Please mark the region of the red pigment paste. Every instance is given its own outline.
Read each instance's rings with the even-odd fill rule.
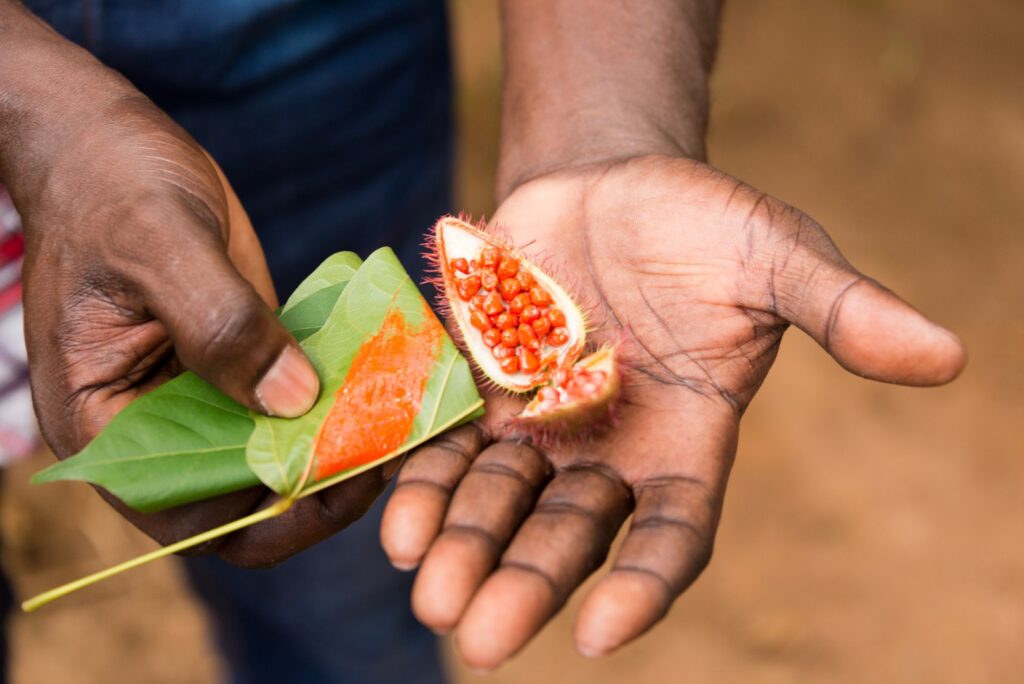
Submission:
[[[319,480],[337,473],[378,459],[397,449],[408,439],[419,411],[426,386],[441,351],[443,327],[424,302],[425,316],[422,326],[411,330],[400,308],[390,309],[378,333],[363,344],[355,357],[334,404],[321,428],[315,451],[315,478]]]

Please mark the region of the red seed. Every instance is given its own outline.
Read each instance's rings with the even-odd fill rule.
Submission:
[[[569,339],[566,329],[564,327],[560,327],[553,330],[546,338],[546,343],[552,346],[563,346]]]
[[[492,292],[485,297],[482,308],[485,313],[492,316],[496,315],[504,311],[504,305],[499,294],[496,292]]]
[[[486,346],[493,347],[501,342],[501,334],[499,330],[495,328],[491,328],[483,332],[483,340]]]
[[[528,373],[532,373],[538,370],[540,366],[539,358],[529,349],[525,347],[520,347],[518,351],[520,365],[523,371]]]
[[[522,287],[522,290],[527,291],[537,283],[535,279],[528,271],[520,269],[516,277],[519,281]]]
[[[549,333],[553,327],[548,317],[542,315],[531,323],[534,331],[538,337],[543,337]]]
[[[530,305],[530,298],[528,293],[520,293],[511,300],[509,305],[509,309],[512,313],[519,314]]]
[[[477,293],[481,286],[481,280],[479,276],[474,275],[458,280],[456,287],[460,298],[466,301],[471,300]]]
[[[531,323],[539,318],[541,314],[538,307],[531,305],[523,309],[520,315],[521,322],[527,323]]]
[[[538,306],[538,307],[550,305],[552,301],[549,292],[538,286],[531,288],[530,293],[532,303]]]
[[[530,324],[520,324],[517,331],[519,342],[526,348],[535,350],[540,348],[540,344],[538,338]]]
[[[538,396],[542,402],[554,404],[558,402],[559,398],[558,391],[553,387],[547,386],[540,389],[538,393]]]
[[[607,374],[603,371],[597,370],[590,373],[590,378],[592,382],[598,385],[603,385],[607,379]]]
[[[510,357],[503,359],[500,364],[502,371],[509,374],[518,373],[520,364],[518,358],[511,356]]]
[[[512,329],[506,329],[501,331],[501,344],[506,347],[513,349],[519,345],[519,338],[516,330]]]
[[[497,247],[491,246],[486,246],[481,251],[479,260],[482,267],[493,269],[498,265],[501,255],[500,251]]]
[[[552,379],[555,385],[559,386],[564,387],[571,377],[571,373],[564,369],[559,369],[553,374]]]
[[[496,359],[502,360],[514,355],[514,350],[508,347],[501,344],[498,344],[492,348],[492,352]]]
[[[472,311],[470,315],[470,324],[475,328],[481,331],[481,332],[486,331],[492,327],[491,322],[486,315],[479,311]]]
[[[484,289],[490,291],[496,289],[499,284],[499,279],[497,275],[493,270],[487,269],[481,269],[480,274],[481,284]]]
[[[482,311],[486,295],[482,293],[478,293],[472,298],[471,302],[471,306],[475,309]]]
[[[461,257],[459,258],[455,258],[450,260],[449,265],[452,270],[464,273],[469,273],[469,265],[466,259]]]
[[[502,312],[496,317],[494,322],[497,328],[504,330],[517,327],[518,323],[518,317],[511,313],[507,312]]]
[[[521,284],[514,278],[508,278],[500,282],[500,291],[503,298],[507,301],[512,300],[521,290]]]
[[[553,327],[561,327],[566,325],[566,319],[564,314],[560,309],[552,308],[548,311],[547,316]]]
[[[503,280],[515,277],[519,270],[519,265],[518,261],[508,256],[502,258],[498,266],[497,271],[498,276]]]

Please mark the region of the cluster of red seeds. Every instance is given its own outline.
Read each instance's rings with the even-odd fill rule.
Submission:
[[[511,374],[518,372],[533,373],[551,361],[542,354],[544,346],[561,347],[569,341],[564,312],[552,306],[552,296],[507,252],[495,246],[488,245],[482,249],[477,259],[454,258],[449,261],[450,272],[455,276],[458,295],[470,308],[470,323],[480,334],[484,343],[499,361],[502,371]]]
[[[607,372],[600,370],[589,370],[582,368],[569,370],[560,368],[552,375],[552,385],[546,386],[540,389],[537,396],[539,403],[536,408],[538,412],[553,408],[560,404],[579,400],[592,399],[598,395],[608,379]]]

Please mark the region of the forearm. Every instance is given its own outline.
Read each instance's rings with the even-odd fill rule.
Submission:
[[[522,181],[559,168],[650,153],[663,153],[703,158],[708,105],[708,80],[716,45],[720,0],[645,0],[627,3],[620,0],[502,0],[504,82],[501,157],[498,173],[498,194],[501,199]]]
[[[38,189],[45,180],[47,165],[41,161],[54,159],[59,152],[60,144],[75,129],[81,129],[90,117],[100,116],[108,103],[135,92],[128,82],[113,71],[105,67],[87,52],[59,35],[18,3],[11,0],[0,0],[0,180],[10,188],[15,198]]]

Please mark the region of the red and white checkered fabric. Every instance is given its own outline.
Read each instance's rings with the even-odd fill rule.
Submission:
[[[24,244],[20,220],[6,191],[0,185],[0,467],[32,453],[39,447],[40,442],[29,389],[23,321],[21,272]]]

